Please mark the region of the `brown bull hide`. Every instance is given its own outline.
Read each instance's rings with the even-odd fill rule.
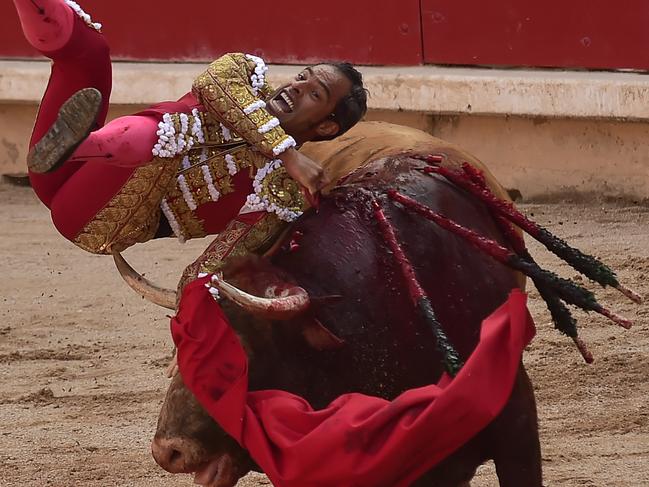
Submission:
[[[325,190],[325,194],[335,188],[339,180],[370,162],[399,155],[416,154],[442,154],[446,156],[446,164],[457,167],[463,162],[468,162],[483,172],[488,186],[499,197],[509,201],[510,197],[483,163],[459,147],[420,130],[384,122],[361,122],[344,134],[333,141],[319,142],[307,142],[299,151],[322,164],[328,177],[332,182]]]

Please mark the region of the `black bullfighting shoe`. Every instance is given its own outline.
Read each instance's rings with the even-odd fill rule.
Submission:
[[[73,95],[61,106],[56,120],[46,133],[30,150],[27,157],[27,164],[30,171],[36,173],[46,173],[54,170],[61,166],[73,153],[93,129],[102,104],[102,95],[96,88],[84,88]]]

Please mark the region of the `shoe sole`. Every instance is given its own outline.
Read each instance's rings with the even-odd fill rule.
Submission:
[[[101,107],[102,97],[100,92],[94,88],[84,88],[73,95],[61,106],[56,120],[47,132],[30,150],[27,157],[27,164],[30,171],[34,173],[44,173],[52,171],[59,167],[67,160],[93,129]]]

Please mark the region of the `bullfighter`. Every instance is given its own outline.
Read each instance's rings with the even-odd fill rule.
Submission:
[[[308,205],[310,198],[324,183],[321,166],[295,149],[307,140],[328,140],[345,132],[361,118],[366,110],[366,97],[361,74],[348,63],[320,64],[305,68],[290,82],[273,91],[266,79],[267,68],[261,58],[238,53],[221,56],[195,79],[191,91],[175,102],[163,102],[135,115],[122,117],[104,125],[111,88],[111,64],[108,45],[99,31],[101,27],[72,0],[14,0],[25,36],[31,45],[53,61],[50,80],[42,101],[30,143],[28,162],[31,183],[40,200],[50,208],[53,222],[61,234],[86,251],[103,254],[116,252],[156,237],[175,236],[182,241],[220,232],[237,217],[250,223],[270,216],[279,223],[294,220]]]

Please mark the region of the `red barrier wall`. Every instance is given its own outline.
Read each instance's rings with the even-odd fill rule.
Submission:
[[[630,68],[649,71],[649,0],[626,0],[615,2],[608,0],[494,0],[490,2],[474,0],[331,0],[327,3],[289,1],[224,3],[214,0],[157,0],[78,0],[96,21],[102,22],[116,60],[210,60],[227,51],[242,51],[260,55],[271,63],[309,63],[324,60],[347,60],[357,64],[390,65],[444,64],[463,65],[523,66],[611,69]],[[0,3],[0,57],[28,57],[36,55],[22,37],[12,2],[5,0]]]
[[[419,0],[378,1],[366,0],[330,0],[326,3],[289,1],[272,1],[221,2],[217,0],[154,1],[146,0],[78,0],[83,8],[97,21],[104,25],[103,31],[108,38],[114,59],[199,60],[211,60],[225,52],[242,51],[262,56],[266,61],[280,63],[308,63],[323,60],[347,60],[359,64],[420,64],[422,60]],[[24,42],[12,1],[4,0],[0,3],[0,57],[33,56],[35,52]]]
[[[643,70],[649,69],[649,0],[624,0],[620,1],[600,0],[501,0],[485,2],[456,0],[422,0],[422,14],[424,59],[426,63],[444,64],[595,68],[604,69],[633,68]]]

